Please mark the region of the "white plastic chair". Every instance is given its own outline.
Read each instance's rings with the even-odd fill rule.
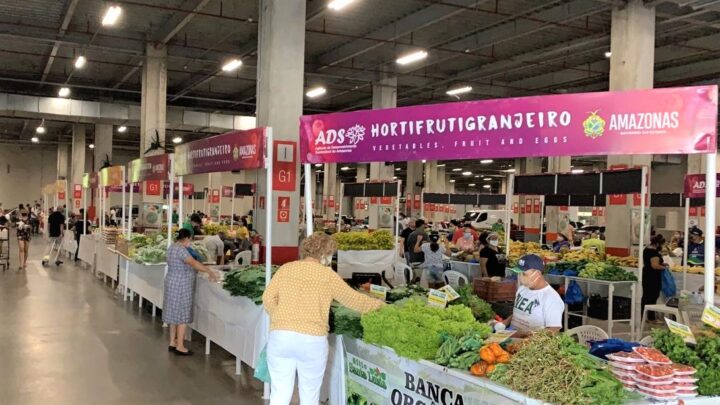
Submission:
[[[579,344],[584,345],[589,347],[589,341],[595,341],[604,340],[609,338],[608,334],[602,329],[596,326],[590,325],[584,325],[569,330],[565,332],[565,334],[572,337],[577,336]]]
[[[657,314],[661,314],[674,315],[676,322],[683,322],[683,318],[678,308],[670,307],[666,305],[646,305],[643,312],[641,320],[641,325],[640,336],[643,336],[645,324],[647,320],[647,316],[648,312],[655,312],[657,316]]]
[[[443,272],[443,277],[446,283],[447,284],[453,287],[456,287],[464,285],[469,284],[468,278],[462,273],[455,271],[451,270]]]
[[[234,260],[236,264],[241,265],[247,265],[251,264],[252,258],[252,252],[250,251],[242,251],[244,252],[239,252],[236,256]]]
[[[405,263],[399,262],[394,263],[394,279],[397,283],[397,281],[404,281],[404,284],[409,285],[412,281],[414,277],[414,273],[411,267]]]

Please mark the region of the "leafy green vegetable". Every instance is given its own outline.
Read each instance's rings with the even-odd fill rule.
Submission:
[[[489,326],[476,321],[470,309],[461,305],[456,305],[445,308],[428,306],[424,300],[417,297],[413,297],[404,302],[391,305],[387,305],[380,309],[363,315],[361,321],[363,328],[363,340],[369,343],[392,348],[400,355],[412,359],[434,359],[443,340],[442,333],[455,337],[459,337],[470,331],[477,331],[482,338],[487,337],[491,331]]]
[[[492,380],[502,383],[517,391],[523,392],[534,398],[547,402],[560,405],[582,405],[589,404],[612,405],[621,404],[628,397],[621,383],[605,370],[588,352],[586,348],[575,343],[573,339],[563,334],[555,335],[545,332],[536,334],[523,344],[507,365],[499,365],[490,376]]]
[[[391,303],[407,298],[414,296],[427,296],[428,290],[418,285],[410,285],[408,286],[402,286],[394,288],[388,291],[386,296],[386,300]]]
[[[361,317],[360,313],[339,304],[333,304],[331,308],[332,322],[332,328],[331,332],[339,335],[343,335],[360,339],[363,335],[363,329],[361,323]]]
[[[590,262],[585,265],[583,269],[579,273],[579,277],[587,278],[610,281],[637,281],[637,277],[633,274],[619,267],[606,262]]]
[[[394,247],[394,239],[391,233],[385,230],[378,230],[380,231],[368,232],[361,231],[343,232],[334,234],[333,237],[336,241],[338,245],[338,250],[392,250]]]
[[[460,369],[467,370],[475,363],[481,360],[478,351],[483,343],[483,334],[475,331],[464,333],[462,337],[458,338],[451,336],[444,336],[444,340],[437,352],[434,362],[440,365],[447,366]]]
[[[470,308],[476,320],[480,322],[486,322],[494,318],[495,314],[490,305],[475,294],[471,285],[467,284],[457,288],[456,291],[460,296],[459,298],[449,303],[449,305],[464,305]]]
[[[716,336],[701,336],[697,338],[697,345],[693,348],[687,345],[681,337],[664,329],[655,329],[653,332],[654,346],[666,355],[674,362],[692,366],[698,370],[695,376],[699,379],[698,384],[698,392],[702,395],[720,395],[720,337]]]
[[[257,304],[262,303],[262,295],[265,290],[265,266],[256,265],[244,267],[234,270],[225,275],[223,286],[233,296],[244,296],[249,298]],[[273,266],[272,270],[273,276],[278,268],[277,267]]]

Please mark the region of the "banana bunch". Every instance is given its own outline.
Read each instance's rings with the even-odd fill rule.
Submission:
[[[687,273],[694,274],[704,274],[704,267],[700,266],[686,266],[674,265],[676,266],[671,266],[670,269],[673,272],[683,272],[687,271]],[[715,273],[716,275],[720,275],[720,268],[716,268]]]
[[[540,244],[537,242],[527,242],[511,241],[509,251],[507,256],[511,265],[515,265],[522,256],[526,254],[535,254],[541,257],[546,262],[558,261],[557,255],[551,251],[542,249]]]
[[[607,257],[607,262],[611,263],[618,266],[625,267],[634,267],[632,268],[638,267],[639,262],[637,257],[629,256],[624,257],[620,257],[609,255]]]
[[[588,249],[581,249],[579,250],[573,250],[569,251],[562,256],[562,260],[567,262],[580,261],[595,262],[602,261],[603,259],[601,254],[594,250]]]

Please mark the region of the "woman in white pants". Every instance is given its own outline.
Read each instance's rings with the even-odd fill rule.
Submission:
[[[285,264],[277,272],[263,295],[263,304],[270,317],[271,329],[267,350],[267,359],[271,380],[271,390],[270,405],[286,405],[290,403],[294,390],[296,373],[298,377],[300,405],[317,405],[326,365],[328,353],[327,333],[329,329],[328,320],[330,305],[335,300],[347,307],[363,313],[379,308],[383,303],[358,292],[349,287],[329,266],[336,248],[335,240],[324,234],[317,233],[307,238],[301,244],[301,260]]]

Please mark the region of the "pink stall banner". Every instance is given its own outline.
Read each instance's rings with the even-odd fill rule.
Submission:
[[[166,154],[162,154],[160,155],[148,156],[136,159],[128,163],[128,181],[137,182],[145,180],[166,180],[168,177],[170,162],[170,155]]]
[[[175,146],[175,175],[180,176],[195,174],[263,168],[264,164],[265,128],[257,128],[252,130],[242,131],[235,131]]]
[[[701,198],[705,197],[706,181],[706,174],[690,174],[685,176],[684,183],[684,193],[686,198]],[[717,174],[716,183],[716,196],[720,196],[720,174]]]
[[[406,161],[427,159],[438,160],[542,156],[712,153],[716,151],[718,99],[718,86],[703,86],[617,92],[584,93],[474,101],[405,107],[390,109],[311,115],[301,117],[300,137],[302,163],[310,163],[398,161],[399,156]]]

